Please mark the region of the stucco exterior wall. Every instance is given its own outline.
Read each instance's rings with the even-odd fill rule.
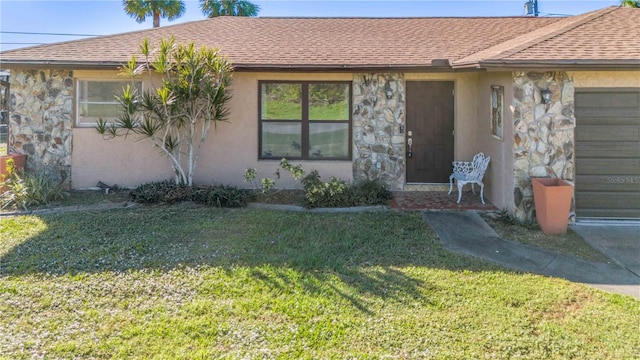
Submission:
[[[234,80],[231,89],[233,97],[230,103],[231,112],[228,122],[218,123],[216,128],[212,128],[207,142],[203,147],[194,178],[194,182],[202,184],[218,183],[235,185],[241,187],[251,187],[243,181],[243,175],[246,168],[257,168],[259,177],[272,176],[278,167],[279,160],[258,160],[258,80],[322,80],[353,81],[353,74],[287,73],[251,73],[243,72],[234,74]],[[98,181],[128,187],[133,187],[144,182],[172,178],[171,169],[165,157],[143,141],[136,142],[134,138],[109,140],[104,140],[93,128],[74,128],[74,150],[72,156],[72,188],[85,188],[95,186]],[[349,181],[353,179],[352,161],[293,161],[302,164],[306,172],[316,168],[323,179],[335,176]],[[100,78],[114,75],[97,72],[75,72],[78,78]],[[300,185],[283,173],[283,178],[278,184],[283,187],[296,187]]]
[[[484,179],[485,187],[485,197],[499,209],[507,208],[510,212],[515,210],[513,191],[513,109],[513,81],[511,72],[479,73],[477,96],[478,111],[475,124],[476,128],[475,139],[478,151],[484,152],[486,156],[490,156],[491,160]],[[491,135],[491,85],[499,85],[504,87],[503,132],[503,139],[498,139]]]
[[[142,182],[156,181],[171,179],[173,175],[169,161],[152,146],[149,140],[136,141],[135,137],[106,139],[93,128],[79,128],[74,128],[72,163],[72,187],[76,189],[91,188],[96,186],[99,181],[111,186],[116,185],[123,187],[134,187]]]
[[[513,139],[512,91],[513,81],[510,73],[403,73],[405,81],[454,81],[455,93],[454,123],[455,127],[454,154],[455,160],[469,160],[480,150],[492,158],[485,180],[485,197],[500,208],[513,206],[513,194],[508,185],[513,183],[513,143],[507,139]],[[246,168],[256,168],[260,176],[272,176],[279,165],[277,160],[258,160],[258,80],[292,80],[311,81],[318,80],[355,81],[360,74],[344,73],[293,73],[243,72],[234,74],[234,82],[232,87],[231,114],[228,122],[218,124],[216,129],[212,129],[209,139],[203,150],[195,176],[195,182],[206,184],[214,182],[247,187],[242,176]],[[106,140],[92,128],[73,127],[73,151],[71,155],[71,176],[73,188],[94,187],[98,181],[128,187],[132,187],[144,182],[172,178],[172,173],[166,158],[144,141],[138,141],[134,138]],[[492,138],[490,128],[490,85],[501,85],[505,87],[504,140],[500,141]],[[352,161],[295,161],[302,164],[307,171],[317,168],[324,179],[334,176],[347,180],[353,180],[354,169]],[[103,79],[116,77],[116,71],[77,71],[73,73],[75,79]],[[279,185],[285,187],[297,187],[298,183],[284,176]],[[615,76],[620,82],[629,75]],[[592,75],[585,73],[582,77],[589,79]]]
[[[590,88],[623,87],[640,87],[640,70],[636,71],[569,71],[568,74],[573,80],[575,88]]]
[[[231,184],[242,187],[251,186],[244,182],[243,174],[246,168],[257,168],[259,176],[272,176],[278,167],[278,160],[258,160],[258,80],[293,80],[310,81],[319,80],[352,81],[360,74],[342,73],[293,73],[243,72],[234,74],[234,81],[231,89],[233,97],[230,103],[231,114],[228,122],[218,124],[216,129],[212,129],[209,140],[204,146],[193,181],[204,184],[215,183]],[[105,140],[93,128],[74,128],[74,150],[72,156],[72,175],[74,188],[94,187],[98,181],[128,187],[132,187],[144,182],[172,178],[171,170],[165,158],[143,141],[137,142],[134,138]],[[408,73],[407,81],[454,81],[456,89],[455,118],[456,135],[455,140],[455,159],[470,159],[476,152],[483,151],[480,140],[476,139],[477,111],[477,74],[468,73],[464,74],[422,74]],[[354,167],[352,161],[294,161],[303,165],[306,172],[316,168],[324,179],[334,176],[350,181],[354,180]],[[76,71],[76,77],[84,79],[101,79],[115,76],[115,72]],[[298,183],[283,174],[283,178],[278,184],[283,187],[299,187]],[[397,166],[396,170],[404,172],[404,166]],[[394,181],[405,178],[402,172]],[[354,148],[354,157],[359,153]],[[402,189],[396,183],[394,188]],[[493,193],[487,187],[487,194]]]

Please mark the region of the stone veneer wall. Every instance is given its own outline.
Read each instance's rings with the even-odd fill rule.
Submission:
[[[514,190],[515,216],[522,220],[532,220],[534,209],[533,194],[530,177],[547,177],[560,178],[572,184],[575,176],[574,155],[574,128],[575,124],[574,109],[574,91],[573,80],[564,72],[513,72],[514,90]],[[552,98],[549,104],[543,104],[541,100],[541,90],[551,90]],[[575,218],[574,205],[572,200],[571,211],[571,221]]]
[[[353,164],[354,180],[371,179],[379,179],[388,185],[391,190],[403,190],[405,182],[405,138],[404,134],[405,122],[405,82],[402,74],[354,74],[353,89]],[[385,86],[388,81],[393,92],[391,99],[386,98]]]
[[[27,170],[44,170],[50,178],[61,183],[65,189],[71,186],[72,116],[73,76],[72,71],[62,70],[40,70],[13,70],[10,77],[11,94],[10,99],[11,106],[9,148],[10,151],[27,154]]]

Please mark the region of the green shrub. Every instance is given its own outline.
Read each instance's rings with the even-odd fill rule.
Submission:
[[[216,207],[224,207],[229,208],[242,207],[246,206],[248,199],[250,195],[248,191],[233,186],[217,185],[211,186],[193,188],[192,199],[194,202]]]
[[[0,188],[6,189],[0,196],[0,208],[21,208],[26,210],[31,206],[43,205],[47,204],[51,201],[62,199],[65,194],[62,189],[61,184],[50,179],[45,171],[39,171],[35,173],[27,173],[21,174],[16,170],[14,161],[11,158],[7,163],[7,173],[0,183]]]
[[[327,182],[322,182],[316,169],[311,172],[311,173],[303,178],[302,182],[305,194],[305,206],[309,208],[322,207],[346,207],[376,205],[386,204],[391,198],[391,193],[382,182],[373,180],[364,180],[354,184],[349,184],[343,180],[333,177]]]
[[[263,178],[260,180],[261,196],[270,195],[266,192],[272,189],[280,178],[280,168],[290,173],[295,180],[300,180],[302,184],[304,193],[304,204],[306,208],[325,207],[346,207],[387,204],[391,197],[391,193],[382,182],[374,180],[364,180],[354,184],[349,184],[345,181],[341,179],[333,177],[327,182],[323,182],[317,170],[312,170],[306,177],[304,171],[301,165],[292,165],[285,158],[281,158],[280,167],[275,171],[276,179],[268,178]],[[245,171],[244,177],[246,182],[256,183],[257,173],[256,169],[250,168]]]
[[[178,186],[175,182],[167,180],[159,182],[154,182],[142,184],[137,187],[130,192],[130,195],[133,201],[140,203],[146,203],[150,204],[163,202],[166,194],[176,189]]]
[[[323,182],[320,180],[320,176],[317,170],[312,170],[311,173],[301,179],[305,194],[305,206],[309,208],[320,207],[346,207],[353,202],[350,196],[349,186],[344,180],[333,177],[327,182]]]
[[[354,199],[354,206],[358,206],[379,205],[386,204],[391,200],[392,196],[391,192],[387,189],[385,184],[378,180],[362,180],[351,187],[350,189],[352,193],[351,197]]]
[[[179,185],[174,182],[169,180],[158,182],[153,182],[140,185],[130,193],[133,201],[150,204],[163,202],[168,203],[173,203],[187,201],[192,201],[210,206],[221,207],[240,207],[245,206],[249,195],[247,191],[231,186],[218,185],[208,186],[195,186],[191,187],[184,185]]]

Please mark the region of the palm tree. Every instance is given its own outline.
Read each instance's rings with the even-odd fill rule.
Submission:
[[[150,15],[153,19],[153,27],[155,28],[160,26],[160,17],[166,18],[168,20],[173,20],[183,15],[185,11],[185,3],[181,0],[122,0],[127,14],[136,19],[137,23],[143,23]]]
[[[623,7],[640,8],[640,0],[622,0],[621,2],[621,6]]]
[[[245,0],[200,0],[200,7],[204,15],[210,18],[221,16],[257,16],[260,9],[259,6]]]

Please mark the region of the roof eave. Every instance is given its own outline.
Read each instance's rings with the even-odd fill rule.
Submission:
[[[233,63],[235,71],[274,71],[297,72],[365,72],[379,71],[414,72],[450,72],[454,70],[449,65],[441,66],[436,66],[428,64],[360,64],[356,65],[344,64],[270,64],[248,63]],[[82,69],[116,69],[122,66],[124,62],[105,61],[95,62],[62,61],[44,60],[2,60],[0,63],[0,68],[12,69],[19,68],[32,68],[34,67]]]
[[[449,66],[435,66],[423,64],[360,64],[356,65],[344,64],[250,64],[234,63],[234,68],[238,71],[293,71],[297,72],[301,71],[306,72],[364,72],[381,71],[388,72],[392,71],[397,72],[450,72],[454,70]]]
[[[0,68],[4,69],[27,68],[31,68],[35,67],[40,68],[50,68],[57,69],[61,68],[82,69],[116,69],[122,66],[125,63],[121,62],[108,61],[94,62],[66,61],[44,60],[0,60]]]
[[[606,59],[602,60],[566,59],[568,60],[484,60],[476,62],[462,63],[455,63],[451,66],[454,70],[469,69],[489,69],[502,68],[509,69],[536,68],[574,70],[638,70],[640,66],[640,60],[635,59],[613,60]]]

